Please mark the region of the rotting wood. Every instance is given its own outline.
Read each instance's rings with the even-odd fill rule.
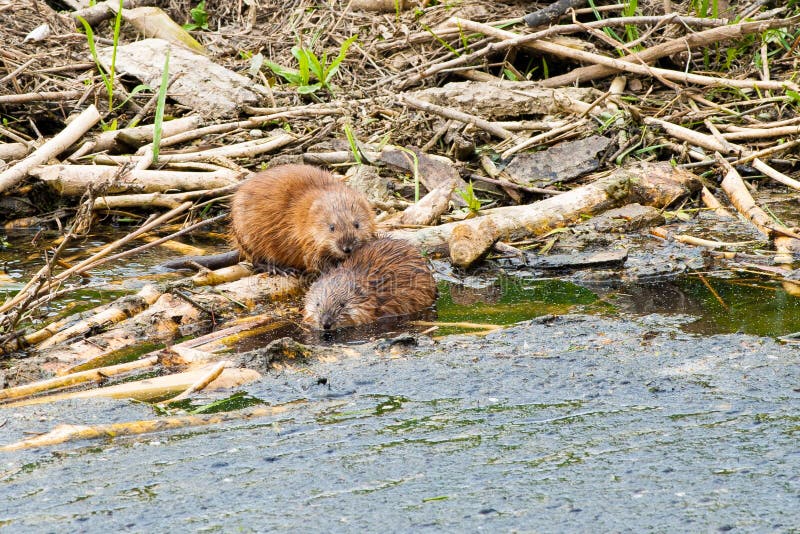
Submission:
[[[38,353],[45,361],[42,369],[48,372],[59,372],[97,358],[107,356],[121,349],[148,341],[169,342],[186,335],[202,333],[210,328],[214,321],[220,321],[244,310],[250,311],[263,304],[286,298],[300,291],[304,282],[297,277],[261,274],[215,286],[207,290],[198,289],[190,293],[175,289],[173,293],[164,293],[149,307],[136,315],[117,324],[111,329],[66,345],[57,345]]]
[[[24,406],[55,402],[70,399],[110,398],[149,401],[170,396],[182,392],[208,375],[209,369],[202,368],[190,371],[98,388],[71,392],[58,393],[51,395],[36,397],[0,405],[0,409],[9,409]],[[225,368],[213,381],[206,386],[206,390],[228,389],[252,382],[260,378],[261,374],[250,369],[234,368]]]

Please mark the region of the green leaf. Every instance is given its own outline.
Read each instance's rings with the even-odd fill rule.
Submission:
[[[306,49],[302,48],[299,46],[294,46],[291,50],[292,54],[298,61],[299,70],[300,84],[307,85],[310,80],[309,67],[309,60]]]
[[[300,74],[297,70],[282,66],[265,59],[264,63],[277,75],[283,78],[290,83],[296,85],[300,85],[302,82]]]
[[[301,94],[307,94],[314,93],[322,87],[322,83],[320,82],[310,85],[300,85],[297,90]]]
[[[342,43],[339,53],[336,58],[332,61],[331,65],[326,69],[324,77],[321,81],[326,85],[329,83],[333,76],[338,70],[341,63],[344,59],[349,48],[356,39],[358,35],[354,35]]]
[[[322,63],[312,51],[306,50],[309,61],[311,73],[313,73],[317,80],[321,82],[324,80],[324,55]]]
[[[205,9],[205,0],[203,0],[194,8],[190,9],[190,14],[194,22],[195,29],[200,28],[206,30],[208,29],[208,15]]]

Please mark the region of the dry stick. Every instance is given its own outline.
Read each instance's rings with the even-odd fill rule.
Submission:
[[[104,132],[98,135],[91,141],[86,142],[75,152],[69,156],[66,160],[76,161],[90,152],[103,152],[116,147],[121,140],[132,146],[141,146],[153,141],[155,125],[145,125]],[[169,136],[198,127],[202,119],[198,114],[184,117],[165,122],[162,126],[162,135]]]
[[[61,444],[67,442],[87,439],[112,438],[129,435],[135,435],[186,427],[202,426],[240,420],[245,420],[262,417],[278,415],[287,411],[291,404],[302,404],[307,401],[299,400],[286,405],[254,408],[238,411],[204,415],[195,415],[171,417],[122,423],[105,424],[93,426],[75,425],[59,425],[48,433],[0,447],[0,451],[6,452]]]
[[[658,126],[669,135],[705,149],[726,154],[732,153],[730,148],[736,148],[739,154],[747,153],[745,149],[729,143],[724,143],[713,137],[670,122],[649,117],[645,117],[643,121],[645,125]]]
[[[0,95],[0,105],[21,104],[42,101],[50,102],[72,100],[79,98],[84,95],[85,90],[72,90],[68,91],[42,92],[24,93],[26,94]]]
[[[0,79],[0,84],[3,84],[13,79],[38,59],[38,57],[33,57],[12,72]]]
[[[706,86],[719,86],[745,88],[757,88],[763,90],[780,90],[791,89],[796,91],[800,89],[794,82],[761,81],[748,79],[742,80],[730,79],[701,75],[654,67],[623,61],[545,41],[527,42],[527,46],[538,51],[572,59],[606,66],[616,70],[648,76],[661,76],[670,81],[689,83]],[[475,31],[489,35],[506,35],[509,40],[502,43],[515,42],[519,45],[520,36],[511,32],[496,29],[488,25],[453,17],[450,22],[471,31]]]
[[[327,108],[323,109],[290,109],[268,115],[255,116],[245,120],[219,124],[211,125],[182,133],[162,139],[160,146],[165,147],[171,146],[182,143],[208,135],[224,133],[243,128],[249,128],[256,127],[266,122],[280,118],[294,117],[320,116],[343,113],[341,108]]]
[[[734,132],[723,133],[722,137],[728,140],[748,140],[761,139],[773,137],[779,137],[800,134],[800,126],[785,126],[787,127],[765,128],[750,128]]]
[[[701,273],[698,273],[697,275],[701,281],[716,299],[720,303],[724,309],[728,310],[729,307],[718,293]]]
[[[782,184],[795,189],[800,190],[800,182],[774,169],[760,159],[756,158],[753,161],[753,167],[761,172],[765,175]]]
[[[169,191],[186,191],[215,189],[237,184],[244,173],[221,167],[211,172],[199,171],[155,170],[133,168],[129,169],[121,169],[115,166],[93,165],[67,165],[59,164],[33,168],[29,173],[46,183],[62,197],[80,197],[90,189],[97,191],[104,191],[108,194],[120,194],[135,191],[139,193],[165,193]],[[137,163],[147,158],[141,158]]]
[[[281,134],[273,137],[240,143],[191,153],[164,155],[159,155],[159,163],[165,164],[183,162],[193,162],[203,160],[212,160],[218,158],[250,157],[277,149],[293,142],[298,138],[289,134]],[[142,156],[111,156],[105,155],[96,157],[96,162],[109,162],[115,164],[121,164],[138,161]]]
[[[717,216],[724,219],[730,219],[734,217],[729,211],[725,209],[719,200],[703,185],[701,192],[701,199],[706,206],[714,211]]]
[[[766,22],[746,22],[714,28],[691,34],[662,43],[637,53],[624,56],[620,60],[629,62],[640,61],[651,63],[658,59],[699,47],[704,47],[717,42],[736,40],[753,33],[760,33],[768,29],[787,24],[786,20]],[[614,74],[617,70],[603,65],[593,65],[574,69],[565,74],[542,80],[543,85],[550,87],[558,87],[572,85],[579,82],[586,82]]]
[[[227,218],[229,214],[225,213],[199,222],[171,234],[147,243],[135,248],[127,250],[109,257],[103,259],[99,262],[90,264],[73,273],[80,274],[95,267],[101,263],[105,263],[125,258],[166,242],[186,234],[196,229]],[[192,205],[191,201],[185,204]]]
[[[757,205],[747,189],[742,178],[733,166],[717,153],[715,155],[719,164],[725,169],[726,173],[721,185],[733,206],[763,234],[768,238],[772,238],[777,234],[800,239],[800,237],[781,225],[776,223]]]
[[[5,353],[25,347],[41,343],[68,330],[72,332],[71,336],[88,331],[97,326],[104,324],[110,320],[114,322],[119,322],[119,320],[113,321],[121,313],[133,315],[156,301],[162,294],[154,285],[146,285],[140,291],[133,295],[124,296],[110,303],[94,308],[88,312],[79,315],[78,321],[65,329],[65,325],[75,322],[74,316],[69,316],[51,323],[32,333],[21,336],[23,342],[14,347],[0,346],[0,353]],[[68,288],[55,293],[73,291],[75,288]],[[51,296],[49,294],[43,299]]]
[[[79,139],[101,119],[96,106],[92,105],[76,117],[60,132],[24,159],[0,174],[0,192],[6,191],[25,178],[31,168],[45,163],[59,154]]]
[[[209,197],[214,198],[223,197],[233,193],[238,187],[239,183],[215,189],[199,190],[173,194],[166,194],[159,192],[154,193],[130,194],[107,196],[97,198],[93,206],[93,210],[107,210],[123,208],[156,206],[161,207],[174,208],[186,201]]]
[[[574,123],[563,126],[534,136],[510,148],[501,154],[501,159],[507,159],[512,155],[520,151],[543,141],[560,135],[563,133],[575,130],[588,122],[587,120],[583,119]]]
[[[517,139],[517,136],[512,132],[476,116],[453,109],[433,104],[413,97],[406,94],[399,94],[398,96],[401,101],[417,109],[461,122],[471,124],[492,134],[503,139]]]
[[[470,174],[469,178],[473,180],[481,181],[502,187],[506,187],[532,194],[553,195],[559,195],[564,193],[567,191],[562,191],[544,188],[523,186],[506,180],[491,178],[476,174]]]
[[[755,159],[770,156],[778,152],[782,152],[795,147],[800,146],[800,138],[792,141],[747,154],[734,161],[731,162],[732,165],[738,165],[750,162]]]
[[[412,77],[409,83],[413,83],[447,69],[467,64],[493,53],[503,51],[554,35],[566,34],[584,31],[586,27],[595,28],[602,28],[612,26],[656,23],[663,21],[673,24],[707,26],[719,26],[726,25],[729,21],[722,19],[705,19],[689,17],[680,17],[676,13],[663,16],[621,17],[593,22],[582,25],[575,24],[555,26],[535,33],[517,36],[499,43],[492,43],[470,54],[466,54],[446,62],[435,64],[417,75]],[[457,25],[461,19],[451,17],[450,22]]]

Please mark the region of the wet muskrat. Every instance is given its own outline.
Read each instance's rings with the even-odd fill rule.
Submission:
[[[435,302],[437,290],[435,282],[427,263],[416,248],[405,241],[388,238],[380,238],[363,245],[337,266],[323,273],[306,294],[304,304],[304,321],[316,328],[327,330],[335,328],[370,323],[381,318],[411,314],[429,307]]]

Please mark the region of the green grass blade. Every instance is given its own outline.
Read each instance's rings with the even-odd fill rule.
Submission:
[[[90,24],[81,16],[77,16],[77,18],[81,23],[86,33],[88,45],[93,59],[103,80],[105,86],[110,100],[113,96],[113,86],[110,79],[106,74],[97,54],[93,31]]]
[[[161,138],[165,104],[167,91],[167,87],[169,82],[169,69],[170,49],[167,48],[163,70],[162,72],[161,83],[159,87],[154,124],[153,149],[153,164],[157,163]]]
[[[327,85],[338,70],[341,63],[344,59],[349,48],[357,38],[356,34],[342,43],[339,53],[336,58],[332,61],[330,66],[326,70],[324,74],[324,80],[320,80]]]

